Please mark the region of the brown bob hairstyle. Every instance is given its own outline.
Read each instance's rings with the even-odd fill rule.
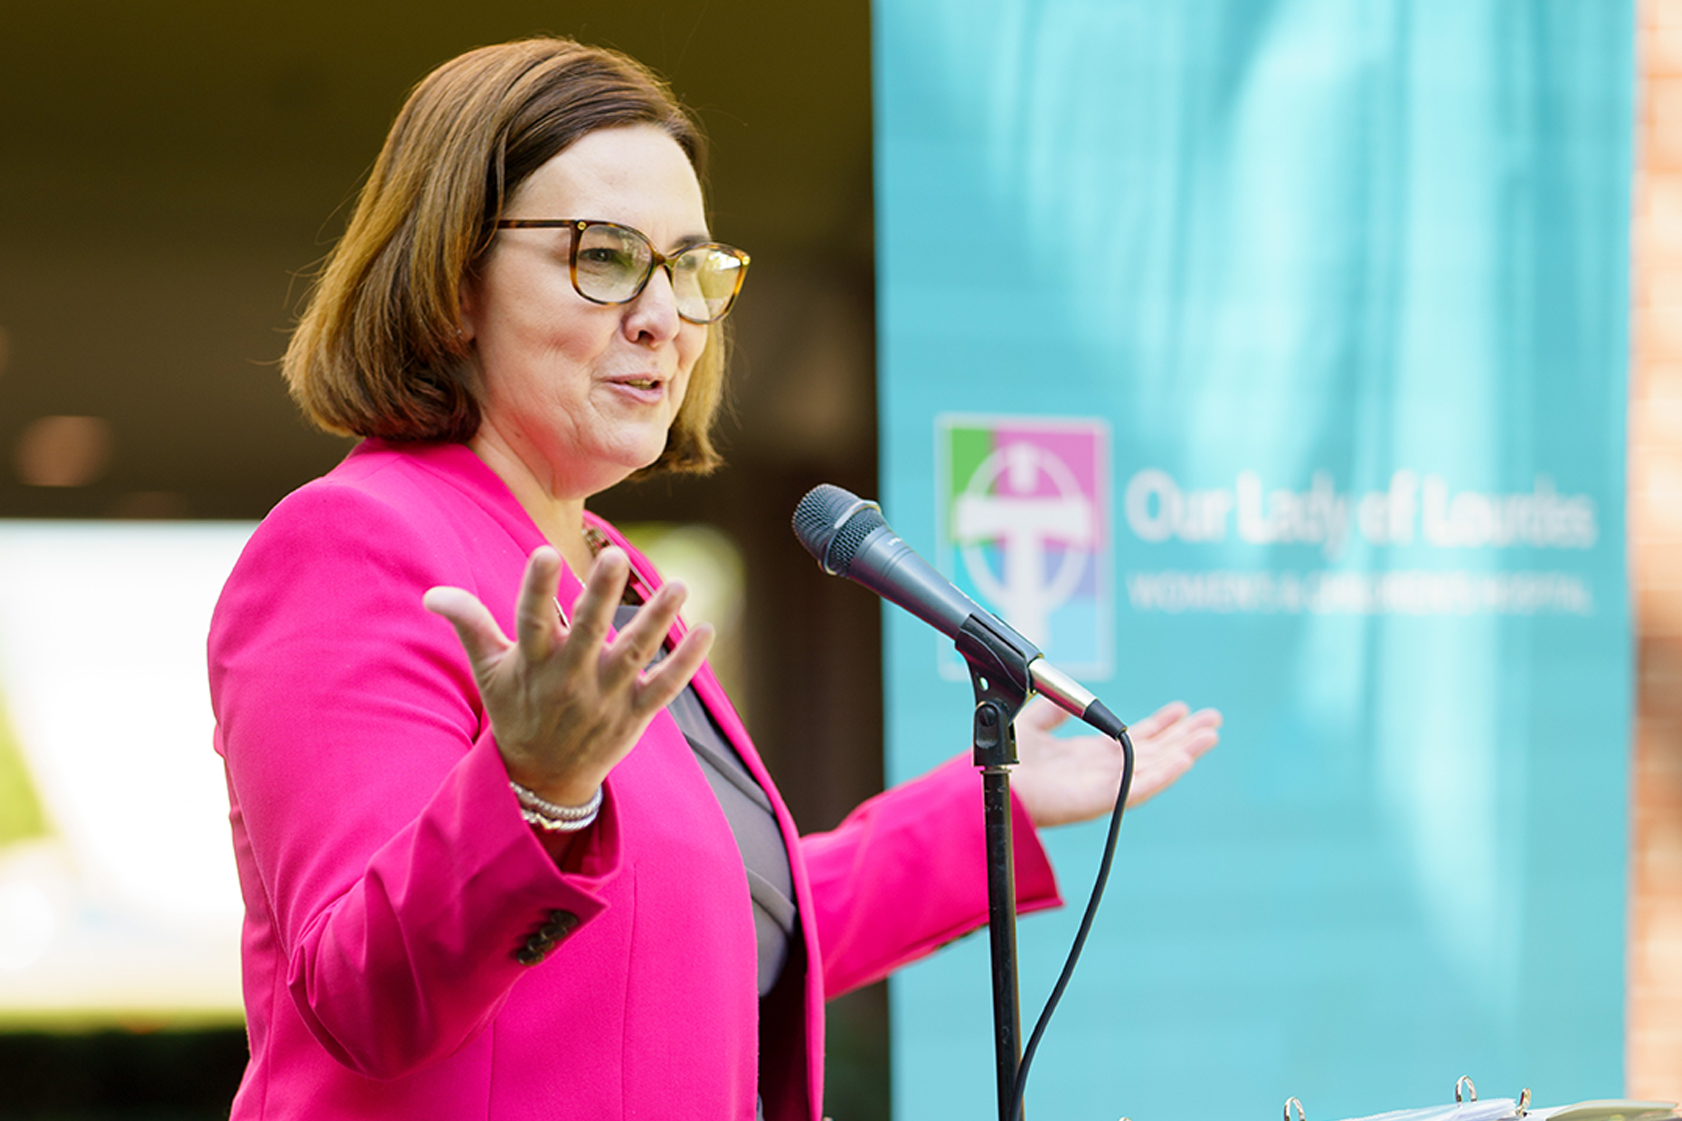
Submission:
[[[473,361],[461,335],[460,287],[489,246],[505,205],[528,177],[583,136],[599,129],[644,124],[662,128],[681,146],[699,175],[704,173],[705,143],[698,126],[658,76],[624,54],[559,38],[535,38],[476,49],[441,65],[418,84],[397,116],[343,235],[326,260],[283,360],[283,373],[294,398],[312,422],[331,432],[404,442],[468,440],[481,423]],[[714,322],[662,454],[646,471],[706,472],[720,464],[709,435],[722,393],[726,341],[721,323]]]

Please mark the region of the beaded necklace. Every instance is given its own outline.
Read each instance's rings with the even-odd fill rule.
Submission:
[[[593,558],[612,543],[604,533],[594,525],[586,523],[583,528],[584,540]],[[621,603],[628,605],[639,605],[646,602],[640,586],[640,579],[633,568],[621,598]],[[553,602],[558,616],[562,624],[570,628],[570,620],[558,599],[554,597]]]

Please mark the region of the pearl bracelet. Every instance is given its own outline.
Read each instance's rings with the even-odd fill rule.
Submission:
[[[599,786],[588,802],[580,806],[564,806],[547,800],[520,784],[511,780],[510,785],[519,803],[523,819],[529,823],[549,831],[572,832],[583,830],[596,821],[603,799],[603,791]]]

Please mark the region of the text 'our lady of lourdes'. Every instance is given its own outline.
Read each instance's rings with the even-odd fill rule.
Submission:
[[[1444,476],[1397,469],[1386,488],[1361,492],[1339,490],[1330,471],[1314,471],[1307,489],[1267,488],[1258,471],[1239,471],[1231,488],[1185,488],[1167,471],[1149,467],[1130,476],[1123,501],[1125,520],[1136,538],[1148,543],[1169,542],[1212,543],[1226,541],[1231,533],[1244,543],[1266,545],[1300,544],[1319,548],[1328,558],[1338,559],[1355,537],[1371,545],[1422,545],[1440,548],[1591,548],[1599,538],[1595,502],[1585,494],[1560,494],[1550,476],[1537,475],[1528,491],[1501,492],[1451,488]]]

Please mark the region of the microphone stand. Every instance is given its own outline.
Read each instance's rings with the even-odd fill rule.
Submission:
[[[983,777],[994,1015],[1000,1121],[1019,1119],[1028,1071],[1046,1028],[1068,984],[1090,930],[1107,881],[1133,774],[1134,752],[1124,724],[1073,679],[1041,661],[1041,652],[1020,634],[979,607],[924,562],[887,527],[876,504],[825,483],[808,492],[794,512],[794,533],[826,573],[851,578],[955,639],[957,650],[967,661],[976,698],[973,726],[973,758]],[[1097,879],[1067,960],[1024,1051],[1021,1046],[1015,932],[1016,915],[1009,768],[1018,763],[1013,722],[1029,695],[1037,690],[1120,744],[1124,755],[1121,782]]]
[[[965,623],[956,640],[957,650],[967,660],[976,700],[973,718],[973,762],[981,771],[983,784],[994,1032],[1000,1121],[1012,1121],[1021,1049],[1013,843],[1009,768],[1018,763],[1013,721],[1025,703],[1031,689],[1028,665],[1038,650],[1024,650],[1021,637],[995,628],[976,614]]]

